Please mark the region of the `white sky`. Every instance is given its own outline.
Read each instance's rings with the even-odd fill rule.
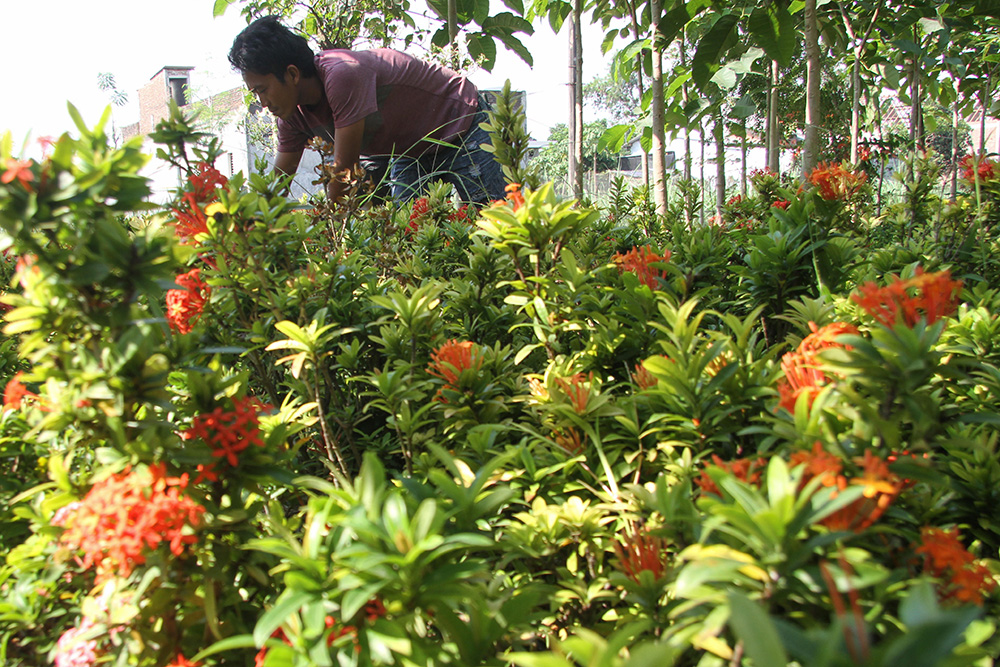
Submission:
[[[97,77],[104,71],[114,75],[118,88],[128,94],[129,105],[115,109],[115,120],[120,126],[138,120],[137,91],[164,66],[194,66],[191,81],[196,97],[204,97],[243,84],[239,76],[231,70],[226,57],[234,36],[247,24],[234,5],[222,17],[212,18],[212,0],[0,0],[0,20],[3,26],[2,43],[7,65],[0,70],[0,134],[9,129],[18,148],[25,139],[76,131],[66,108],[67,101],[74,103],[89,126],[94,125],[109,102],[108,95],[97,88]],[[468,75],[480,88],[499,88],[509,77],[515,90],[526,90],[529,128],[535,139],[547,140],[548,128],[567,119],[568,101],[567,29],[554,36],[547,24],[536,27],[535,35],[524,40],[536,61],[533,69],[499,45],[497,64],[492,73],[477,71]],[[588,28],[584,36],[584,80],[606,73],[607,59],[600,56],[600,29]]]

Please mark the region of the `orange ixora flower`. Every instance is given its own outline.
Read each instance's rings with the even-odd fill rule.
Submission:
[[[552,432],[552,438],[558,446],[568,453],[574,455],[581,454],[584,450],[584,441],[579,431],[574,426],[566,426],[568,427],[554,429]]]
[[[665,538],[654,535],[647,529],[643,527],[633,528],[630,534],[621,535],[612,543],[618,559],[618,565],[626,576],[635,582],[639,584],[641,572],[648,571],[653,574],[654,579],[659,580],[664,576],[667,568],[667,560],[669,553],[669,543]]]
[[[172,210],[177,220],[175,226],[175,233],[184,243],[193,243],[198,235],[208,233],[207,219],[204,208],[205,205],[218,199],[218,188],[226,185],[227,179],[219,171],[205,163],[199,163],[195,171],[188,179],[192,189],[182,195],[180,205]]]
[[[812,450],[800,450],[793,453],[789,458],[789,467],[794,468],[800,465],[805,465],[800,486],[804,486],[813,479],[822,478],[822,485],[827,487],[836,486],[838,478],[843,469],[843,461],[838,457],[826,451],[819,442],[815,442]]]
[[[833,348],[850,349],[850,346],[837,341],[838,336],[845,334],[857,334],[859,329],[849,324],[836,322],[820,328],[810,321],[811,333],[803,339],[796,350],[783,355],[781,365],[784,375],[777,385],[780,396],[779,406],[793,413],[799,396],[804,393],[808,396],[808,402],[811,408],[814,397],[832,380],[827,374],[820,370],[818,354],[824,350]]]
[[[661,255],[657,253],[648,245],[641,248],[637,247],[627,253],[616,253],[612,259],[619,269],[619,273],[630,272],[637,274],[640,283],[654,289],[659,286],[659,280],[667,277],[667,271],[663,269],[656,269],[650,265],[656,262],[669,262],[672,252],[665,249]]]
[[[193,418],[191,426],[181,433],[185,440],[201,439],[211,448],[213,458],[224,460],[231,466],[236,467],[239,463],[238,454],[251,446],[263,447],[259,425],[259,412],[264,407],[258,399],[249,396],[230,398],[231,409],[216,407],[212,412],[198,415]],[[214,466],[206,466],[205,470],[200,470],[205,478],[211,480],[216,473]]]
[[[521,184],[516,183],[512,183],[505,186],[506,198],[516,212],[525,202],[523,194],[521,191]]]
[[[635,363],[635,369],[632,375],[632,380],[634,384],[642,390],[645,390],[655,386],[658,384],[658,379],[645,367],[642,361]]]
[[[740,480],[751,485],[759,486],[763,472],[767,465],[767,460],[761,457],[755,459],[743,458],[730,461],[725,461],[713,453],[711,463],[706,462],[700,475],[694,481],[703,493],[710,493],[721,497],[721,492],[707,472],[708,467],[713,466],[728,472]]]
[[[5,171],[0,177],[0,183],[9,184],[16,180],[28,191],[33,191],[29,184],[34,179],[34,173],[30,170],[33,163],[31,160],[19,160],[12,158],[7,158],[5,164]]]
[[[431,361],[427,370],[429,374],[444,381],[444,386],[438,390],[437,399],[446,402],[441,392],[445,389],[460,391],[460,381],[463,371],[470,370],[479,371],[485,359],[478,345],[470,341],[449,340],[431,353]]]
[[[183,654],[178,653],[173,662],[172,662],[164,667],[201,667],[202,663],[200,662],[194,662],[189,660],[185,658]]]
[[[166,317],[171,328],[181,334],[189,333],[200,316],[210,295],[210,287],[200,279],[200,269],[195,268],[177,277],[175,281],[182,289],[168,289],[166,296]]]
[[[832,163],[820,162],[809,175],[808,179],[810,183],[818,187],[821,198],[825,200],[847,200],[861,188],[867,179],[866,172],[853,172],[846,170],[840,163]]]
[[[577,373],[567,378],[556,378],[556,383],[569,400],[570,404],[576,413],[581,415],[586,412],[591,393],[591,386],[593,382],[593,373],[584,374],[582,373]]]
[[[188,484],[188,474],[168,478],[164,464],[154,464],[145,471],[128,469],[95,483],[73,512],[64,519],[64,531],[60,538],[61,545],[83,554],[78,560],[84,569],[94,568],[100,580],[113,576],[127,577],[135,567],[144,564],[148,553],[167,543],[173,556],[181,556],[187,546],[198,541],[192,529],[199,525],[205,508],[184,494]]]
[[[5,388],[3,400],[4,408],[14,410],[20,409],[25,399],[32,400],[40,400],[38,395],[28,390],[26,386],[20,381],[25,372],[19,371],[9,380]]]
[[[837,475],[835,484],[839,491],[855,485],[863,488],[862,497],[821,520],[821,524],[832,530],[839,531],[850,530],[859,533],[871,526],[881,517],[901,491],[904,485],[903,481],[889,470],[887,463],[868,450],[861,459],[856,459],[854,463],[861,468],[861,476],[848,479],[843,475]]]
[[[922,317],[929,325],[956,311],[963,281],[952,280],[949,269],[928,274],[918,267],[913,278],[903,280],[897,277],[887,286],[879,287],[873,282],[864,283],[851,298],[872,317],[887,327],[891,327],[901,321],[908,327],[913,327]]]
[[[997,582],[988,568],[981,563],[977,563],[975,557],[963,546],[957,527],[949,530],[931,527],[926,527],[921,530],[921,542],[914,551],[925,556],[924,571],[944,581],[939,590],[943,597],[957,600],[961,602],[981,605],[983,601],[983,594],[992,592],[997,586]]]

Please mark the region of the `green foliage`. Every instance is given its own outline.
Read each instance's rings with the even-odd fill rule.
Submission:
[[[176,110],[156,132],[162,157],[184,171],[180,187],[166,206],[149,205],[138,144],[109,148],[103,125],[58,138],[48,158],[18,161],[1,141],[0,224],[10,243],[2,367],[8,385],[0,424],[0,550],[0,653],[7,664],[42,664],[82,631],[103,664],[161,667],[185,658],[212,665],[541,665],[986,664],[996,652],[997,456],[1000,384],[996,290],[989,281],[992,260],[924,232],[941,204],[923,190],[914,199],[929,212],[906,242],[870,250],[864,199],[827,198],[823,186],[794,190],[769,173],[755,176],[756,195],[733,202],[719,224],[697,225],[691,187],[679,188],[668,220],[651,215],[646,191],[617,183],[604,211],[557,198],[551,184],[511,189],[506,200],[480,210],[456,207],[449,185],[438,184],[408,205],[362,205],[362,192],[342,207],[316,209],[285,200],[278,177],[257,175],[226,178],[211,168],[219,146]],[[956,224],[993,243],[990,213],[965,192],[950,214]],[[887,323],[874,304],[904,304],[902,320]],[[114,530],[82,530],[83,521],[110,521]],[[126,506],[144,508],[127,522],[113,523]],[[112,548],[134,548],[128,561],[116,560]],[[173,535],[180,506],[191,512]]]

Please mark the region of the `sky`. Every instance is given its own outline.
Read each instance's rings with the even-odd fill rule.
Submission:
[[[0,134],[11,130],[16,148],[26,141],[76,130],[67,111],[67,101],[77,107],[88,125],[94,126],[110,101],[108,93],[98,90],[98,75],[105,72],[113,74],[117,87],[128,95],[129,104],[114,109],[114,121],[121,126],[138,120],[137,93],[163,66],[194,66],[190,82],[197,99],[242,85],[241,77],[232,71],[226,57],[234,37],[246,24],[235,5],[219,18],[212,17],[212,0],[0,0],[3,31],[2,40],[7,64],[0,72],[3,94],[0,103]],[[536,61],[532,68],[500,45],[494,72],[474,71],[467,75],[479,88],[498,88],[510,77],[513,89],[527,92],[528,129],[535,139],[547,140],[549,126],[566,122],[569,105],[566,28],[554,35],[546,24],[524,40]],[[600,30],[584,25],[584,80],[606,73],[608,59],[600,55]]]

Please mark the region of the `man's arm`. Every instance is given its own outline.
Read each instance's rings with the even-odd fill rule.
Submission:
[[[295,152],[278,152],[274,164],[275,169],[280,172],[287,175],[291,175],[295,173],[298,167],[303,151],[301,150]]]
[[[336,129],[334,135],[334,157],[333,166],[335,174],[339,174],[347,170],[351,170],[357,165],[359,160],[364,128],[364,118],[351,125]],[[332,202],[340,201],[346,190],[346,183],[335,177],[327,186],[327,196]]]

